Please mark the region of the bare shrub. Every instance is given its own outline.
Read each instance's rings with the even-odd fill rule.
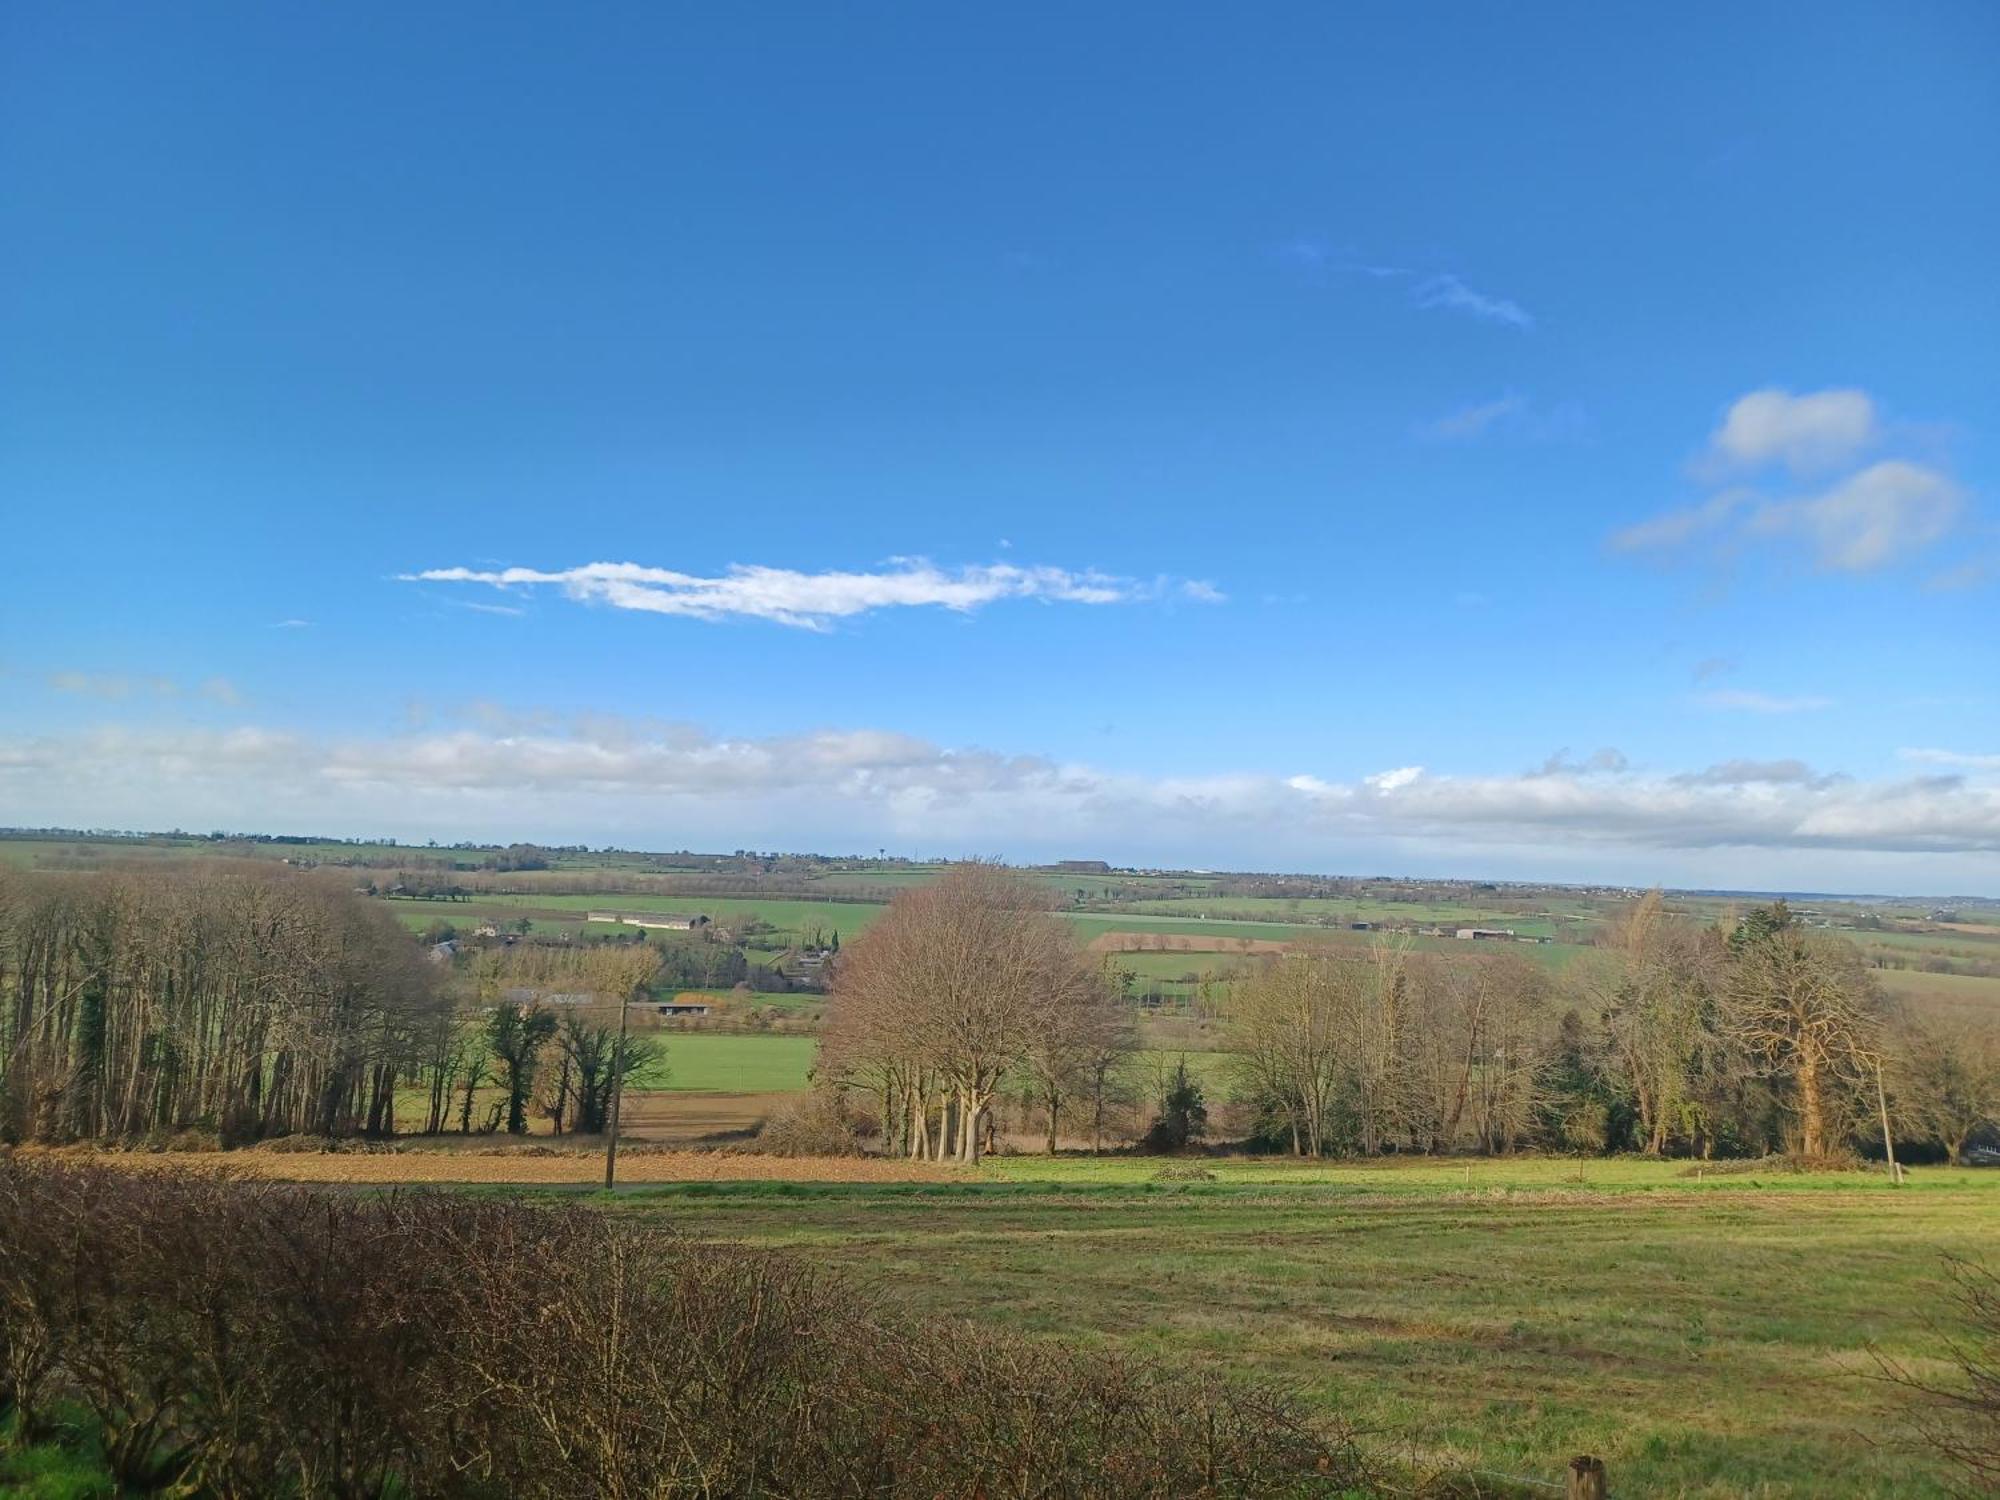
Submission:
[[[782,1104],[743,1148],[756,1154],[790,1157],[817,1156],[849,1157],[862,1155],[859,1124],[839,1090],[820,1088]]]
[[[359,1196],[185,1174],[138,1174],[10,1157],[0,1160],[0,1393],[27,1421],[57,1399],[88,1405],[122,1484],[221,1497],[519,1496],[524,1500],[751,1495],[1133,1497],[1327,1496],[1363,1490],[1371,1476],[1344,1432],[1308,1419],[1287,1396],[1106,1354],[881,1313],[842,1282],[787,1258],[687,1240],[573,1204],[546,1206],[432,1193]]]
[[[1885,1377],[1904,1388],[1914,1398],[1914,1424],[1922,1440],[1952,1464],[1964,1480],[1964,1495],[2000,1495],[2000,1275],[1984,1265],[1948,1257],[1945,1266],[1950,1323],[1941,1327],[1952,1375],[1941,1378],[1921,1375],[1890,1359],[1879,1359]]]

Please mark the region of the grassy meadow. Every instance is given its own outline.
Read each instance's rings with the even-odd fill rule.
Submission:
[[[1159,1182],[1154,1159],[994,1158],[974,1182],[946,1184],[701,1184],[640,1189],[616,1199],[621,1209],[715,1239],[786,1249],[857,1276],[901,1303],[1035,1334],[1065,1335],[1280,1380],[1425,1468],[1479,1470],[1550,1483],[1575,1451],[1605,1456],[1615,1494],[1705,1497],[1942,1497],[1945,1475],[1897,1440],[1903,1416],[1896,1391],[1875,1379],[1871,1347],[1929,1368],[1943,1347],[1926,1320],[1940,1311],[1941,1256],[1988,1254],[2000,1222],[2000,1173],[1923,1169],[1900,1191],[1880,1176],[1695,1172],[1679,1162],[1537,1160],[1301,1166],[1278,1162],[1208,1161],[1216,1182]]]

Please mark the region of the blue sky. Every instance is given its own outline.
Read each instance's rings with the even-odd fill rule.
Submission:
[[[1107,858],[1123,862],[2000,894],[2000,551],[1994,439],[2000,432],[2000,13],[1988,5],[1757,5],[1700,18],[1638,7],[1162,6],[81,6],[0,13],[0,490],[14,562],[0,600],[0,823],[303,828],[325,832]]]

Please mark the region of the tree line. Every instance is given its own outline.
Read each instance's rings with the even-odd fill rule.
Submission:
[[[1788,1152],[1821,1159],[1893,1138],[1928,1143],[1954,1161],[2000,1117],[2000,1022],[1906,1013],[1886,1001],[1852,943],[1800,924],[1782,902],[1753,908],[1735,923],[1705,924],[1673,914],[1655,892],[1635,902],[1605,938],[1559,973],[1513,953],[1429,954],[1387,935],[1367,947],[1304,944],[1264,960],[1226,1005],[1227,1083],[1251,1143],[1304,1156],[1536,1149],[1709,1157]],[[1002,1101],[1039,1120],[1053,1152],[1065,1117],[1101,1146],[1107,1114],[1136,1084],[1131,1009],[1037,888],[1008,870],[978,864],[952,867],[937,883],[903,892],[841,958],[822,1046],[820,1077],[875,1101],[885,1150],[920,1157],[974,1160],[995,1136]],[[1156,1084],[1154,1141],[1185,1141],[1204,1101],[1185,1070]]]
[[[1788,1152],[1821,1159],[1893,1137],[1932,1145],[1955,1162],[1981,1129],[2000,1121],[2000,1021],[1924,1016],[1891,1004],[1850,942],[1800,924],[1782,902],[1753,908],[1734,923],[1704,924],[1673,915],[1655,892],[1637,901],[1605,939],[1557,973],[1513,954],[1452,956],[1413,952],[1404,942],[1382,939],[1365,951],[1301,948],[1268,962],[1233,1001],[1236,1077],[1264,1141],[1306,1155],[1408,1151],[1544,1149],[1706,1157]]]

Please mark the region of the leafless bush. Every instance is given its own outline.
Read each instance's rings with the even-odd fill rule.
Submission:
[[[1365,1487],[1369,1474],[1344,1434],[1308,1420],[1287,1397],[1104,1354],[880,1313],[838,1280],[781,1257],[684,1240],[589,1209],[432,1194],[366,1195],[12,1158],[0,1163],[0,1396],[32,1433],[53,1399],[89,1407],[122,1483],[232,1499],[273,1494],[370,1500],[389,1494],[567,1500],[794,1494],[864,1497],[1233,1497],[1332,1495]]]
[[[1964,1482],[1962,1493],[1971,1496],[2000,1495],[2000,1275],[1983,1265],[1954,1258],[1946,1258],[1948,1320],[1939,1320],[1953,1374],[1940,1378],[1919,1373],[1893,1360],[1881,1359],[1884,1376],[1908,1391],[1915,1400],[1914,1423],[1922,1440],[1954,1465]]]
[[[791,1157],[814,1156],[852,1157],[862,1155],[858,1123],[838,1089],[817,1088],[779,1107],[743,1149],[759,1154]]]

